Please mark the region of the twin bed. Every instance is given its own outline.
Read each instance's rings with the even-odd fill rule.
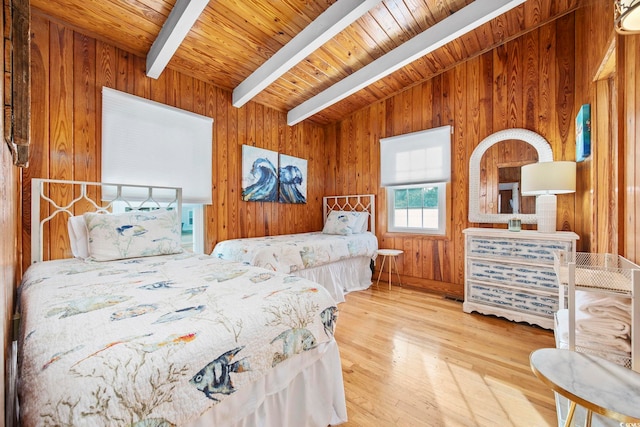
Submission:
[[[182,252],[179,241],[180,189],[173,189],[33,179],[32,192],[32,264],[25,273],[19,292],[21,319],[19,342],[19,415],[22,425],[61,425],[210,426],[298,425],[321,426],[340,424],[347,419],[340,359],[333,333],[337,319],[337,303],[326,289],[305,278],[215,257]],[[74,216],[79,210],[103,213],[85,213],[88,257],[41,261],[43,244],[52,220]],[[127,213],[112,214],[115,205],[123,204]],[[54,201],[60,195],[74,200],[66,204]],[[103,202],[108,187],[113,190],[114,198]]]
[[[329,196],[323,198],[323,211],[324,225],[322,231],[317,232],[228,240],[220,242],[214,248],[212,256],[226,260],[235,261],[305,278],[321,284],[338,303],[343,302],[347,293],[368,288],[372,282],[372,263],[376,257],[378,247],[375,232],[375,195],[347,195],[345,196]]]
[[[371,286],[371,263],[377,252],[373,195],[328,197],[324,201],[325,224],[322,232],[219,242],[210,256],[182,252],[180,240],[181,189],[34,179],[32,183],[32,264],[25,273],[19,291],[20,328],[19,349],[18,411],[21,425],[244,426],[328,426],[347,421],[340,355],[333,335],[338,315],[337,303],[344,301],[344,293]],[[567,308],[558,312],[555,327],[557,345],[597,353],[637,370],[640,358],[637,319],[640,308],[640,273],[637,266],[623,259],[580,254],[577,264],[560,255],[555,264],[561,290],[568,289]],[[67,220],[75,258],[42,261],[47,248],[60,243],[51,223]],[[609,295],[595,297],[586,290],[604,289]],[[565,407],[559,403],[558,412],[562,416]]]

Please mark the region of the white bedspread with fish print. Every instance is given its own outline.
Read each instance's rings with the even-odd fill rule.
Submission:
[[[306,233],[228,240],[217,243],[211,256],[226,260],[231,260],[286,273],[291,273],[305,269],[319,266],[345,259],[356,257],[368,257],[375,259],[378,247],[376,236],[369,232],[349,235],[336,235],[319,232]]]
[[[183,425],[218,404],[235,391],[263,376],[273,367],[324,342],[331,341],[337,314],[336,304],[323,288],[310,281],[204,255],[180,254],[107,262],[90,262],[77,259],[36,263],[28,269],[19,290],[21,310],[19,393],[21,425],[100,425],[160,426]]]

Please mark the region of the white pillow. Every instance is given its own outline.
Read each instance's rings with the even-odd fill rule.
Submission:
[[[363,233],[367,231],[368,229],[368,223],[369,213],[365,212],[353,212],[355,213],[357,217],[356,222],[353,227],[352,230],[354,234]]]
[[[67,224],[71,248],[74,257],[81,258],[89,258],[88,238],[88,234],[84,217],[81,215],[70,217]]]
[[[182,253],[180,223],[175,210],[155,210],[150,212],[134,211],[122,214],[107,214],[85,213],[84,217],[88,233],[89,259],[97,261],[101,261],[159,255]]]
[[[367,214],[362,212],[331,211],[327,217],[323,230],[323,233],[328,234],[349,235],[362,232],[363,225],[361,224],[364,222],[366,231],[366,224]]]

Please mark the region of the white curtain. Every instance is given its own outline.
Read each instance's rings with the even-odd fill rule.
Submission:
[[[448,125],[441,127],[380,139],[381,169],[381,186],[385,187],[405,185],[435,183],[448,182],[451,178],[451,139],[452,127]]]
[[[211,178],[212,170],[212,118],[200,115],[118,91],[104,86],[102,92],[102,182],[177,187],[182,187],[183,203],[204,204],[212,204]]]

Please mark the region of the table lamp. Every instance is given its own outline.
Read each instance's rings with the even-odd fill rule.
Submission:
[[[542,162],[534,163],[522,166],[521,171],[521,192],[523,196],[536,196],[536,210],[538,231],[552,233],[556,231],[557,200],[556,194],[564,194],[576,192],[576,163],[571,161],[556,161],[554,162]]]

